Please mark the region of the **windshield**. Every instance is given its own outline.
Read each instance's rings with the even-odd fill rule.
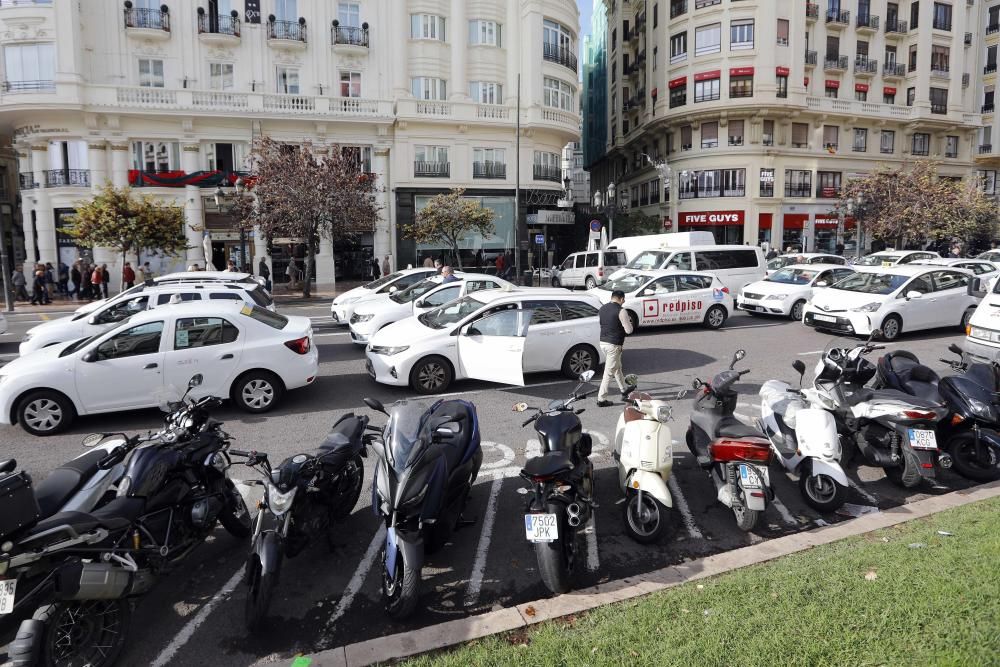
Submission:
[[[883,295],[888,295],[907,282],[908,276],[886,273],[871,273],[863,272],[852,275],[832,285],[831,289]]]
[[[644,270],[659,268],[667,261],[671,253],[664,251],[644,251],[631,260],[624,268]]]
[[[795,263],[795,257],[778,257],[767,262],[767,270],[777,270],[789,265]]]
[[[366,289],[374,290],[402,277],[404,274],[400,272],[395,272],[374,281],[364,284],[362,287]]]
[[[84,338],[78,340],[69,345],[59,353],[59,357],[64,357],[75,352],[88,344],[102,334],[99,334]]]
[[[620,290],[626,294],[636,291],[649,280],[649,276],[633,273],[627,273],[626,275],[611,281],[606,282],[599,286],[599,289],[609,291]]]
[[[385,431],[388,435],[386,445],[387,461],[397,473],[403,471],[411,460],[415,460],[420,451],[420,436],[429,413],[427,405],[402,400],[389,407],[390,414]]]
[[[391,294],[389,298],[393,301],[400,304],[409,303],[441,284],[439,281],[434,281],[429,279],[425,279],[403,290]]]
[[[797,285],[808,285],[815,277],[817,273],[816,271],[798,268],[789,268],[779,270],[769,276],[766,281],[770,282]]]
[[[470,296],[466,296],[433,309],[419,316],[418,320],[425,326],[435,329],[441,329],[455,324],[485,305],[484,303]]]
[[[873,254],[867,256],[856,262],[856,264],[866,266],[881,266],[884,262],[894,263],[898,260],[898,256],[892,255],[887,255]]]

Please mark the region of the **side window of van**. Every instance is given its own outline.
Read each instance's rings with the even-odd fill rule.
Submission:
[[[575,255],[571,255],[562,263],[561,269],[564,270],[573,269],[576,257]]]
[[[599,262],[599,254],[596,252],[586,253],[586,267],[597,267]]]
[[[691,256],[691,252],[680,252],[675,254],[664,268],[672,268],[682,270],[692,270]]]
[[[623,266],[627,264],[627,261],[624,253],[617,251],[609,251],[604,253],[604,266]]]
[[[729,269],[754,268],[758,267],[756,252],[751,249],[744,250],[740,249],[732,250],[709,250],[696,252],[696,259],[699,270],[705,270],[709,271]]]

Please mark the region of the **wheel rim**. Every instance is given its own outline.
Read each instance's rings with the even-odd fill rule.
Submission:
[[[836,482],[830,477],[826,475],[811,475],[806,480],[805,487],[807,494],[816,502],[825,504],[831,502],[836,495],[837,491]]]
[[[58,614],[52,621],[52,632],[48,634],[48,653],[54,664],[63,667],[104,664],[116,645],[123,641],[122,614],[117,600],[109,601],[96,600],[83,603],[68,604],[63,606]]]
[[[723,312],[718,308],[712,308],[708,314],[708,319],[710,326],[715,327],[720,327],[723,323],[724,319]]]
[[[588,289],[592,289],[596,286],[596,282],[592,279],[588,279],[586,282],[586,286]]]
[[[57,402],[49,398],[37,398],[26,405],[23,415],[25,422],[33,429],[37,431],[50,431],[58,427],[63,421],[63,411]]]
[[[258,409],[267,407],[274,401],[274,388],[272,384],[266,380],[258,378],[250,381],[245,384],[242,391],[242,397],[243,401],[247,406]]]
[[[397,554],[397,560],[394,575],[387,574],[384,564],[382,568],[383,587],[386,597],[391,600],[395,598],[402,586],[403,574],[402,554]],[[385,563],[385,553],[383,548],[383,553],[382,562]]]
[[[429,390],[435,390],[439,388],[444,384],[445,378],[445,369],[439,362],[428,362],[421,367],[418,373],[418,384],[423,388]]]
[[[580,349],[571,353],[569,359],[569,367],[573,374],[578,376],[591,369],[593,363],[591,354],[588,351]]]
[[[997,455],[991,447],[987,449],[989,460],[989,464],[984,466],[978,459],[976,455],[974,442],[966,440],[955,447],[953,454],[956,460],[960,458],[964,464],[972,468],[984,471],[992,471],[996,469],[998,465]]]
[[[968,324],[974,311],[969,310],[963,315],[961,327],[964,329]]]
[[[646,494],[642,495],[642,506],[639,505],[639,497],[637,493],[629,501],[627,516],[629,526],[636,534],[647,537],[655,533],[659,526],[661,518],[659,509],[656,505],[655,500]]]
[[[793,306],[792,313],[792,319],[798,320],[802,320],[803,303],[797,303]]]
[[[882,327],[883,337],[890,340],[894,338],[898,335],[898,329],[899,325],[895,319],[889,319],[884,322]]]

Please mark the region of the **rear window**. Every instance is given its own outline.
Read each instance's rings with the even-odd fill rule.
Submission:
[[[273,304],[273,300],[266,290],[259,286],[249,291],[249,295],[257,305],[265,307],[271,306]]]
[[[525,310],[532,309],[532,318],[530,324],[534,325],[558,322],[563,319],[557,301],[524,301],[521,306]]]
[[[599,257],[598,253],[595,252],[591,253],[587,253],[586,258],[586,267],[597,267],[598,265]]]
[[[609,251],[604,253],[604,266],[624,266],[627,262],[625,255],[623,252],[614,251],[614,252]]]
[[[677,289],[680,291],[687,291],[703,289],[709,289],[712,285],[712,278],[706,276],[688,275],[677,276]]]
[[[751,249],[744,250],[735,249],[729,250],[696,251],[695,255],[698,270],[705,270],[709,271],[729,269],[750,268],[757,268],[758,264],[756,252]]]
[[[255,305],[253,306],[248,305],[241,309],[241,314],[252,319],[278,330],[284,329],[287,325],[289,321],[287,317]]]

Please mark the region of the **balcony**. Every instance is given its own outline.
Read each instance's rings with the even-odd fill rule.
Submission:
[[[534,164],[533,167],[533,180],[540,180],[561,183],[561,176],[562,176],[560,167],[548,165]]]
[[[506,179],[506,164],[502,162],[488,161],[477,161],[473,163],[473,177],[477,179]]]
[[[941,104],[931,103],[931,114],[946,115],[947,113],[947,104]]]
[[[414,161],[414,177],[427,178],[445,178],[450,177],[450,162],[436,162]]]
[[[350,51],[354,50],[365,51],[369,48],[369,27],[368,23],[363,23],[361,27],[349,26],[340,26],[338,21],[334,19],[331,29],[331,44],[339,50]]]
[[[62,169],[60,170],[49,170],[45,172],[46,188],[62,187],[90,187],[90,171],[78,169]]]
[[[997,63],[988,63],[984,68],[984,75],[992,74],[996,73],[997,69]]]
[[[267,25],[267,38],[269,43],[277,46],[304,49],[307,42],[307,26],[304,18],[301,18],[297,21],[277,20],[269,21]]]
[[[892,119],[907,120],[914,117],[916,111],[913,107],[862,101],[850,99],[832,98],[809,96],[806,100],[807,108],[812,112],[845,114],[853,116],[861,116],[876,119]]]
[[[10,81],[3,81],[3,91],[6,93],[21,93],[44,92],[54,92],[56,87],[53,80],[42,80]]]
[[[572,49],[556,44],[548,42],[543,42],[543,56],[544,60],[558,64],[568,68],[575,73],[578,71],[578,64],[577,57]]]
[[[946,63],[937,62],[931,64],[931,71],[930,73],[932,77],[943,78],[950,78],[950,66]]]
[[[204,8],[199,8],[199,13],[197,18],[199,38],[203,43],[219,46],[238,43],[241,37],[241,23],[235,10],[229,15],[209,15],[202,13]]]
[[[835,9],[831,9],[826,12],[825,19],[828,29],[833,28],[844,28],[850,24],[850,11],[839,11]]]
[[[812,189],[810,185],[806,184],[786,184],[785,189],[785,198],[810,198],[812,195]]]
[[[807,50],[805,53],[805,67],[813,67],[817,64],[818,56],[817,52],[814,50]]]
[[[814,3],[806,3],[806,15],[807,21],[817,21],[819,14],[819,8],[818,4]]]
[[[676,0],[671,2],[670,9],[670,18],[672,19],[682,15],[687,12],[687,0]]]
[[[994,34],[1000,32],[1000,23],[995,23],[991,24],[987,24],[986,33],[988,35]]]
[[[978,146],[978,154],[983,155],[992,154],[992,144],[982,144]]]
[[[883,69],[883,76],[887,79],[893,78],[894,79],[900,79],[906,75],[906,65],[902,63],[889,62],[884,64]]]
[[[18,185],[20,190],[28,190],[37,188],[38,184],[34,180],[34,173],[32,172],[18,174]]]
[[[133,7],[131,2],[126,2],[123,10],[124,24],[127,34],[145,38],[158,39],[168,39],[170,35],[170,16],[165,4],[160,9],[150,8],[141,8]]]
[[[849,60],[848,56],[841,56],[834,54],[828,54],[824,60],[824,70],[829,71],[847,71]]]
[[[855,21],[857,30],[861,32],[877,32],[880,24],[880,19],[877,15],[863,14],[858,14]]]
[[[868,77],[876,75],[878,72],[878,62],[863,56],[859,56],[855,58],[854,67],[854,72],[856,76],[864,76]]]
[[[888,19],[885,25],[885,33],[887,38],[898,38],[906,34],[908,30],[907,22],[896,19]]]
[[[981,114],[987,114],[994,113],[995,107],[996,106],[992,103],[982,105],[981,110]]]

